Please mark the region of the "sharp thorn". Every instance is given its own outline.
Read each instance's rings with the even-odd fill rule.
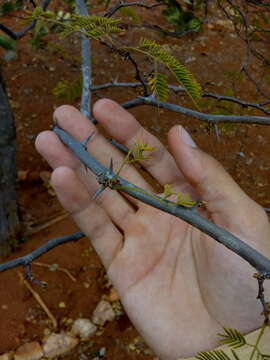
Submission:
[[[109,168],[109,173],[112,174],[113,174],[113,160],[111,157]]]
[[[92,200],[96,200],[96,198],[106,189],[104,188],[106,187],[102,186],[99,188],[98,189],[95,193],[91,199]]]
[[[85,149],[86,151],[87,149],[87,145],[92,139],[95,135],[96,133],[94,130],[82,143],[82,144]]]

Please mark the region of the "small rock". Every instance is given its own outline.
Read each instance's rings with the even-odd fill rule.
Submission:
[[[59,334],[53,333],[51,335],[44,340],[43,348],[44,354],[45,357],[52,358],[67,353],[77,346],[79,342],[79,340],[69,334],[63,333]]]
[[[87,340],[96,332],[97,328],[89,319],[81,318],[80,319],[76,319],[73,324],[71,331],[73,335],[78,336],[83,340]]]
[[[0,355],[0,360],[13,360],[14,356],[14,352],[10,352],[8,353],[7,353]]]
[[[43,357],[43,352],[39,342],[31,342],[29,343],[24,344],[17,349],[15,353],[14,360],[37,360]]]
[[[209,28],[208,29],[212,30],[214,27],[214,25],[210,23],[209,23],[205,25]]]
[[[104,357],[106,353],[106,349],[107,348],[103,347],[99,350],[99,355],[100,357]]]
[[[113,321],[115,317],[115,313],[111,305],[108,301],[102,300],[98,303],[98,304],[96,308],[93,313],[92,320],[96,325],[104,326],[102,325],[104,325],[106,321]]]
[[[109,301],[112,302],[117,301],[119,300],[119,296],[116,290],[112,287],[110,291],[109,297]]]
[[[241,157],[245,158],[245,154],[242,152],[237,152],[235,153]]]
[[[29,170],[18,170],[17,173],[17,177],[18,181],[25,181],[27,178],[27,176],[29,172]]]

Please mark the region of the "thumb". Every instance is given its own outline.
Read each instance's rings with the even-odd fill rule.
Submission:
[[[214,222],[226,228],[237,228],[240,221],[242,226],[249,221],[251,216],[261,215],[263,211],[261,207],[246,195],[245,193],[225,170],[218,161],[198,148],[190,136],[182,126],[175,126],[169,133],[169,144],[177,165],[182,172],[188,183],[191,184],[201,200],[206,201],[206,206]]]

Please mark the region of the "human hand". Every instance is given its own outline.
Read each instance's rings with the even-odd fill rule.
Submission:
[[[94,201],[90,201],[98,186],[96,179],[62,143],[53,132],[47,131],[38,135],[36,147],[54,169],[51,181],[61,203],[72,215],[81,230],[90,238],[110,277],[132,322],[156,354],[163,359],[174,359],[193,355],[199,351],[209,350],[217,345],[217,333],[221,332],[223,327],[231,327],[247,332],[259,327],[263,320],[260,316],[261,308],[257,299],[257,283],[252,277],[254,269],[241,258],[203,233],[181,220],[108,188]],[[132,115],[111,100],[99,100],[94,107],[94,116],[102,127],[117,141],[129,147],[138,139],[156,148],[151,154],[151,159],[143,161],[143,165],[161,185],[172,183],[174,190],[192,194],[191,197],[206,200],[207,215],[210,220],[231,232],[270,258],[270,226],[264,210],[245,194],[215,159],[198,149],[184,129],[179,126],[172,128],[168,137],[171,153],[152,135],[141,127]],[[82,142],[96,127],[71,106],[62,106],[54,113],[59,126]],[[97,134],[88,145],[88,150],[107,167],[112,157],[116,170],[123,160],[123,155],[117,150],[101,135]],[[127,164],[120,173],[122,177],[151,192],[151,187],[133,166]]]

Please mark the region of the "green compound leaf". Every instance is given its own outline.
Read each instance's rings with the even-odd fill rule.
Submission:
[[[64,99],[73,102],[78,98],[80,97],[82,90],[82,81],[81,79],[77,79],[76,81],[70,82],[66,80],[65,80],[58,82],[52,92],[54,96],[60,99]]]
[[[171,55],[160,45],[155,42],[155,41],[143,38],[140,42],[138,49],[144,51],[148,55],[154,58],[158,62],[166,66],[172,73],[176,78],[179,83],[183,86],[191,98],[195,101],[201,98],[201,87],[200,85],[186,67],[181,64],[175,57]]]
[[[203,360],[231,360],[229,356],[222,350],[212,350],[214,351],[204,352],[199,352],[195,357],[196,359]]]
[[[227,345],[232,348],[234,349],[239,348],[245,345],[246,343],[246,341],[242,333],[240,333],[237,329],[225,328],[224,327],[225,334],[217,334],[223,339],[220,339],[220,342]]]
[[[168,98],[169,94],[169,90],[167,80],[166,81],[167,77],[165,74],[156,73],[155,75],[148,80],[148,84],[152,92],[159,101],[161,101],[166,102]]]
[[[87,36],[88,34],[91,38],[94,34],[101,34],[98,37],[102,35],[114,33],[120,33],[124,31],[123,29],[118,26],[120,20],[118,20],[97,16],[94,15],[88,16],[73,15],[72,18],[72,27],[73,25],[77,28],[84,29]],[[98,35],[94,35],[95,37]]]
[[[74,32],[79,32],[84,33],[88,37],[94,39],[99,39],[104,36],[114,33],[120,33],[124,32],[124,29],[118,26],[120,21],[121,20],[112,19],[94,15],[82,16],[77,14],[73,14],[67,13],[68,14],[61,13],[61,17],[59,17],[59,12],[55,13],[47,11],[43,11],[41,7],[37,7],[31,14],[30,19],[41,20],[50,22],[58,25],[61,29],[61,37],[67,36]]]
[[[178,193],[177,194],[177,199],[176,203],[179,205],[187,207],[191,207],[196,205],[196,201],[191,200],[190,195],[189,193],[183,194],[185,193],[180,192]]]
[[[172,195],[176,193],[173,190],[172,185],[168,184],[165,184],[164,186],[163,195],[164,199],[166,199]]]
[[[240,360],[240,359],[236,352],[232,349],[231,351],[233,356],[235,360]]]

